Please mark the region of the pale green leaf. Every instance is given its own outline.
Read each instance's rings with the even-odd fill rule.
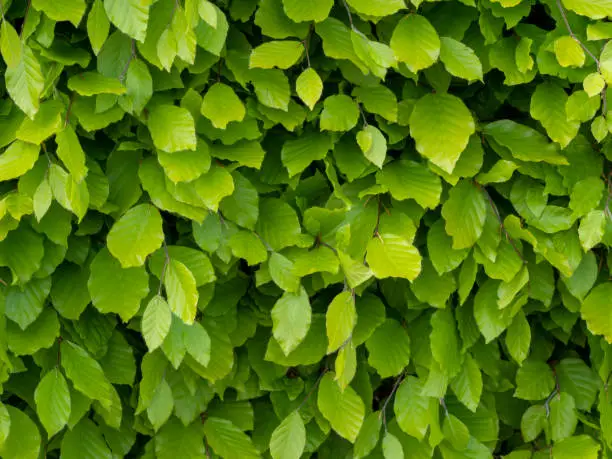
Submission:
[[[164,239],[162,228],[162,220],[158,210],[150,204],[141,204],[132,208],[127,212],[114,224],[109,233],[107,239],[108,248],[112,255],[119,260],[123,268],[137,267],[143,265],[147,257],[161,246]]]
[[[369,353],[368,362],[378,373],[383,378],[399,375],[409,362],[410,356],[410,337],[400,323],[393,319],[388,318],[383,324],[378,327],[366,342],[366,347]]]
[[[214,451],[222,457],[228,459],[244,459],[259,458],[260,456],[252,442],[250,437],[241,431],[233,424],[229,420],[214,417],[210,417],[204,424],[203,430],[207,441]]]
[[[149,9],[150,1],[134,0],[104,0],[104,7],[110,21],[120,30],[127,35],[141,42],[144,42],[146,34],[149,17]]]
[[[459,41],[448,37],[441,37],[440,59],[449,73],[454,76],[468,80],[469,82],[483,79],[483,72],[482,65],[478,57],[472,49]]]
[[[429,21],[424,17],[416,14],[412,14],[405,17],[399,22],[394,30],[391,38],[390,45],[399,61],[404,62],[411,72],[416,72],[429,67],[437,61],[440,54],[441,43],[438,35],[436,31]]]
[[[249,64],[250,68],[256,68],[273,69],[271,68],[287,69],[297,63],[303,52],[304,48],[301,42],[290,40],[284,41],[272,41],[261,44],[251,52]]]
[[[349,386],[342,392],[335,381],[332,373],[328,372],[321,380],[318,390],[317,405],[324,417],[328,420],[335,432],[342,437],[354,443],[362,426],[365,415],[365,407],[363,402],[359,395]]]
[[[486,217],[487,205],[483,192],[468,180],[461,180],[459,184],[450,191],[448,200],[444,204],[442,208],[442,215],[445,221],[446,232],[453,238],[453,249],[462,249],[472,247],[482,234]]]
[[[94,0],[94,3],[87,17],[87,32],[94,54],[98,55],[109,34],[110,27],[110,23],[103,5],[103,0]]]
[[[313,68],[309,67],[299,75],[296,81],[296,91],[301,100],[312,110],[320,98],[323,90],[323,83],[318,73]]]
[[[4,443],[0,448],[0,455],[6,459],[38,459],[42,444],[41,435],[37,426],[31,418],[22,411],[9,405],[5,407],[10,417],[10,431]]]
[[[225,129],[228,123],[235,121],[242,121],[246,115],[246,110],[242,102],[235,93],[232,88],[222,83],[216,83],[207,91],[203,98],[201,108],[201,113],[209,119],[216,128]]]
[[[137,267],[123,268],[118,260],[112,256],[107,249],[102,249],[95,257],[90,267],[91,273],[87,284],[93,305],[103,314],[114,312],[120,315],[125,322],[138,312],[141,302],[149,292],[148,275],[144,267]]]
[[[273,459],[299,459],[303,453],[306,443],[306,430],[302,419],[298,411],[294,411],[288,415],[274,431],[271,436],[270,443],[270,453]]]
[[[21,176],[31,169],[34,165],[39,157],[40,150],[40,146],[18,140],[10,145],[0,156],[0,181],[12,180]]]
[[[415,139],[417,150],[425,157],[448,173],[452,172],[462,152],[467,147],[470,136],[475,132],[475,124],[471,114],[460,98],[446,94],[430,94],[420,98],[413,110],[410,120],[411,136]]]
[[[56,367],[51,370],[42,378],[35,391],[34,396],[36,403],[36,409],[40,419],[50,438],[61,430],[67,423],[70,416],[71,407],[70,394],[67,382],[59,369]]]
[[[175,259],[170,259],[167,266],[165,276],[163,281],[168,299],[168,303],[172,312],[182,320],[185,324],[192,324],[195,319],[199,295],[193,273],[181,262]]]
[[[151,352],[160,346],[169,332],[172,318],[170,307],[163,297],[156,295],[149,302],[143,313],[141,328],[144,339],[150,352]]]
[[[178,152],[184,150],[196,150],[196,144],[195,124],[192,116],[187,109],[171,105],[157,105],[149,113],[148,125],[155,147],[169,153]]]
[[[273,325],[273,335],[276,340],[285,354],[288,355],[304,340],[310,328],[312,312],[308,296],[304,288],[300,287],[298,293],[285,292],[281,298],[277,301],[272,309],[271,313]]]
[[[332,301],[328,307],[326,315],[326,326],[328,341],[328,354],[334,352],[349,340],[351,336],[357,320],[355,305],[355,299],[350,291],[346,291],[337,295]]]
[[[0,51],[8,68],[13,68],[19,65],[22,57],[22,50],[23,46],[21,40],[14,27],[6,20],[2,20],[2,23],[0,27]]]

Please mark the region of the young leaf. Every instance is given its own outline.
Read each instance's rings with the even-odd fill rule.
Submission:
[[[66,380],[60,371],[57,367],[48,372],[41,380],[36,389],[34,395],[37,412],[43,425],[47,431],[50,438],[61,430],[67,423],[70,416],[71,407],[70,394]]]
[[[306,431],[302,418],[297,410],[289,414],[273,432],[270,441],[270,453],[273,459],[299,459],[304,451],[306,440]]]

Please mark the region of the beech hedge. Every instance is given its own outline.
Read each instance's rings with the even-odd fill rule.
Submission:
[[[298,458],[592,459],[612,457],[612,398],[608,392],[612,366],[612,151],[609,85],[612,81],[612,0],[0,0],[2,73],[0,111],[0,455],[3,459],[206,458]]]

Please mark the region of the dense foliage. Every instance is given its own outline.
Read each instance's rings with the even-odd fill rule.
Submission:
[[[612,456],[612,401],[607,388],[612,370],[612,210],[612,143],[607,110],[612,71],[612,0],[0,0],[3,87],[0,110],[0,456],[5,459],[138,457],[167,459],[212,458],[430,458],[593,459]]]

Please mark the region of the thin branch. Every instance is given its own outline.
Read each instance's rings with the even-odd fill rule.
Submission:
[[[561,2],[561,0],[556,0],[556,3],[569,34],[574,41],[584,50],[586,54],[590,56],[594,61],[596,63],[598,72],[601,74],[601,65],[600,61],[586,46],[574,33],[569,23],[568,18]],[[605,85],[601,92],[602,106],[602,110],[604,118],[607,114],[607,99],[606,95],[607,85]]]
[[[325,367],[311,388],[307,394],[304,399],[296,409],[296,411],[299,411],[306,403],[312,395],[318,386],[320,382],[324,376],[329,370]]]
[[[395,382],[391,392],[387,398],[386,399],[382,407],[380,416],[382,415],[383,419],[383,423],[385,427],[385,431],[387,430],[386,419],[386,409],[390,401],[397,390],[401,382],[403,381],[404,377],[404,373],[402,370],[402,372],[397,378]]]
[[[0,284],[4,285],[4,286],[8,287],[8,285],[1,277],[0,280]]]
[[[342,0],[347,12],[350,25],[352,30],[355,30],[355,27],[353,21],[351,12],[349,6],[346,1],[347,0]]]
[[[131,41],[131,53],[129,58],[120,75],[119,74],[119,79],[122,83],[125,79],[130,65],[132,61],[132,60],[136,58],[136,50],[135,41],[133,38]]]
[[[364,127],[367,127],[368,125],[368,123],[363,110],[360,103],[359,105],[358,103],[358,107],[361,114],[364,125]]]

